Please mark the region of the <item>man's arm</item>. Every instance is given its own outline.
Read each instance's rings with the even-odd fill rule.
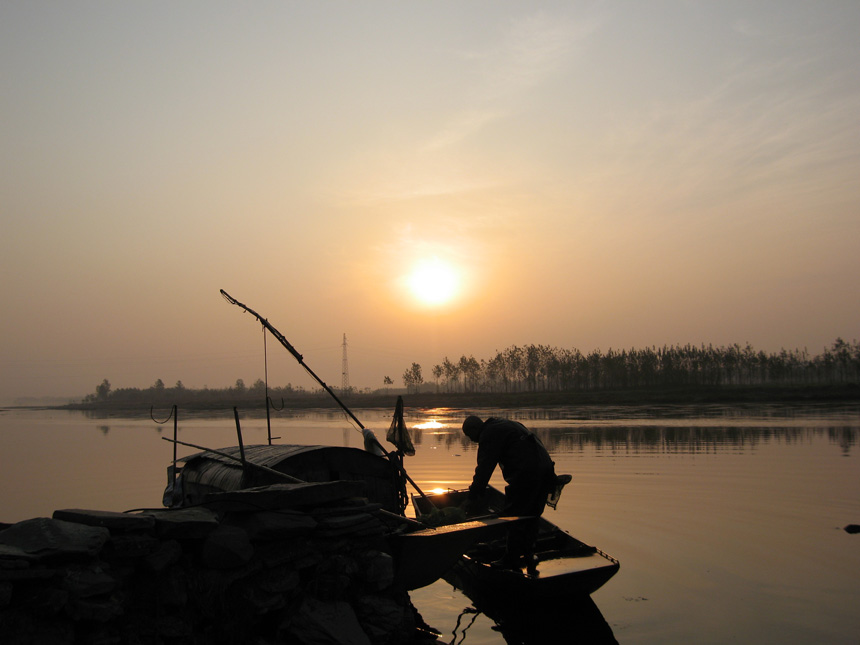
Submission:
[[[471,486],[469,488],[469,497],[474,498],[483,496],[487,485],[499,460],[499,454],[492,442],[488,440],[479,444],[477,459],[477,463]]]

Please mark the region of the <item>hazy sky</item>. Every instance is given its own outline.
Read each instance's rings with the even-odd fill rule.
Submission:
[[[745,344],[768,351],[806,347],[815,355],[838,338],[860,337],[860,2],[851,1],[459,2],[4,2],[0,3],[0,187],[2,294],[0,403],[25,395],[83,396],[107,377],[115,387],[147,387],[160,377],[168,385],[223,387],[264,376],[261,325],[219,297],[222,288],[271,320],[329,385],[341,385],[341,339],[347,334],[351,385],[381,387],[386,374],[398,383],[413,360],[429,371],[446,356],[486,358],[511,345],[542,344],[589,351],[671,344]],[[456,274],[454,299],[432,307],[417,302],[406,281],[416,262],[434,260]],[[316,386],[293,359],[269,339],[269,383]]]

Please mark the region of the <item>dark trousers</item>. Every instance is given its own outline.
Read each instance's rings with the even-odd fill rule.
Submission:
[[[508,530],[506,559],[511,560],[523,557],[530,558],[534,553],[539,527],[539,518],[544,511],[547,493],[543,484],[543,478],[525,485],[507,486],[505,491],[507,504],[500,516],[533,516],[530,520],[520,522],[511,526]]]

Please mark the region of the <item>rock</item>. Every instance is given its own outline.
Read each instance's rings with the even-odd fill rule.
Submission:
[[[240,527],[246,531],[252,540],[276,540],[310,533],[317,526],[317,522],[307,514],[296,511],[284,510],[280,511],[262,511],[254,513],[232,514],[225,522]]]
[[[225,569],[237,567],[249,563],[254,553],[254,549],[246,532],[241,528],[225,525],[221,525],[209,535],[203,546],[201,556],[205,566],[215,569]]]
[[[93,557],[97,555],[110,537],[109,531],[102,527],[94,527],[47,518],[36,518],[17,523],[0,533],[0,543],[4,548],[0,550],[0,555],[5,555],[11,552],[18,552],[25,558],[39,561],[54,557],[71,558],[82,556]]]
[[[127,559],[144,558],[154,553],[160,546],[162,542],[152,535],[136,533],[112,533],[111,538],[105,548],[105,557]]]
[[[348,499],[340,500],[335,504],[313,508],[308,512],[315,517],[330,515],[347,515],[360,512],[369,513],[374,513],[382,509],[383,505],[379,503],[368,503],[366,499],[362,498],[352,498]]]
[[[178,541],[174,540],[167,540],[160,543],[155,551],[143,559],[144,566],[151,571],[158,573],[170,566],[177,563],[181,558],[183,553],[182,548]]]
[[[9,582],[4,581],[0,581],[0,609],[8,605],[9,605],[12,595],[13,585]]]
[[[351,606],[345,602],[336,602],[330,603],[317,600],[311,597],[307,597],[302,604],[297,613],[286,627],[286,631],[298,642],[316,645],[371,645],[371,641],[362,629]]]
[[[303,569],[317,564],[321,558],[320,554],[310,546],[307,540],[299,540],[295,540],[266,542],[256,545],[256,554],[265,568],[274,568],[287,563],[295,569]]]
[[[3,637],[3,642],[14,643],[46,645],[72,645],[75,641],[75,632],[74,625],[67,620],[49,619],[42,616],[37,617],[29,612],[11,610],[0,613],[0,633]]]
[[[157,635],[171,639],[179,639],[186,638],[192,635],[193,631],[190,625],[185,620],[178,616],[160,616],[156,622]]]
[[[407,617],[404,605],[391,597],[368,595],[359,598],[355,606],[355,612],[366,634],[375,642],[384,641],[387,636],[397,631],[404,623]]]
[[[389,587],[394,582],[394,561],[391,555],[376,551],[368,553],[362,560],[364,568],[364,580],[368,587],[375,591],[380,591]]]
[[[384,532],[384,528],[380,520],[375,516],[365,513],[353,513],[348,515],[337,515],[318,518],[317,534],[326,537],[336,537],[348,535],[354,535],[367,536],[380,535]]]
[[[26,558],[12,557],[4,557],[0,556],[0,576],[4,571],[28,569],[30,567],[30,563]],[[15,548],[15,552],[23,554],[22,550]],[[13,551],[10,547],[10,552]]]
[[[287,606],[287,597],[281,593],[272,593],[264,589],[251,584],[243,584],[239,590],[238,595],[238,600],[241,604],[242,608],[258,616],[282,609]],[[296,587],[298,584],[298,575],[293,572]]]
[[[74,621],[92,621],[104,623],[123,615],[123,607],[117,598],[109,597],[93,597],[91,598],[71,598],[67,606],[67,613]]]
[[[255,576],[251,581],[255,589],[258,589],[267,594],[274,595],[289,595],[300,586],[301,580],[298,572],[291,568],[283,566],[275,569],[266,569]]]
[[[205,538],[218,527],[218,518],[214,512],[206,508],[194,507],[196,508],[145,511],[145,514],[154,517],[156,534],[161,538],[186,539],[201,539]]]
[[[152,516],[139,514],[132,514],[92,510],[66,509],[54,511],[52,518],[86,525],[106,528],[113,532],[142,531],[151,530],[155,524],[155,520]]]
[[[188,581],[187,576],[183,570],[178,568],[173,568],[168,570],[160,581],[158,588],[158,600],[166,606],[173,607],[184,607],[188,601]]]
[[[69,592],[56,586],[27,586],[13,590],[13,603],[26,608],[41,615],[54,615],[63,611],[69,599]]]
[[[59,575],[59,571],[55,569],[51,569],[39,567],[39,568],[1,569],[0,570],[0,581],[45,580],[52,578]]]
[[[62,583],[64,588],[73,596],[79,598],[85,598],[110,593],[116,586],[116,580],[104,571],[101,566],[94,564],[84,566],[70,565],[66,567]]]

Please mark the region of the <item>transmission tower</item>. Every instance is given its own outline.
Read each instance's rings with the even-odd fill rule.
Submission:
[[[345,395],[349,392],[349,376],[347,352],[347,344],[346,333],[343,334],[342,353],[342,390]]]

